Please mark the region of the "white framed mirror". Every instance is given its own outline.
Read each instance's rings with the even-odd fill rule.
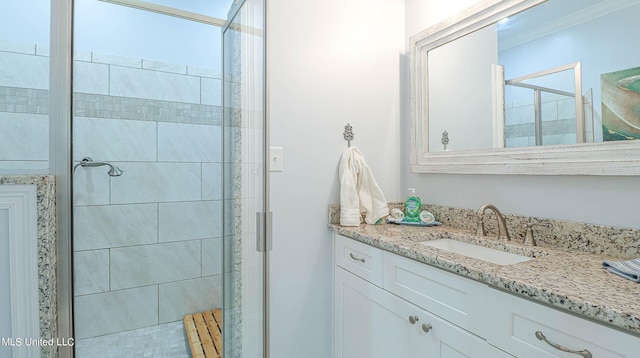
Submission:
[[[640,3],[636,0],[484,0],[472,7],[411,37],[410,42],[412,172],[420,173],[578,175],[640,175],[640,47],[634,37],[635,20],[640,16]]]

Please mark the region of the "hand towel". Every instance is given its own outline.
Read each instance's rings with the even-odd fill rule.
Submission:
[[[379,219],[383,218],[389,214],[388,204],[361,152],[355,147],[349,147],[343,152],[339,168],[340,192],[340,224],[344,226],[360,226],[360,212],[362,208],[366,212],[365,221],[368,224],[375,224]]]
[[[604,261],[602,265],[606,269],[611,272],[635,282],[640,282],[640,259],[632,259],[634,260],[622,261],[618,262],[612,261]]]

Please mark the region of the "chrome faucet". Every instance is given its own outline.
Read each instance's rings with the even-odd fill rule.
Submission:
[[[507,228],[506,223],[505,216],[501,214],[499,210],[493,205],[489,204],[485,204],[479,208],[477,214],[478,220],[478,224],[476,232],[476,235],[482,236],[486,236],[486,233],[484,225],[484,214],[487,209],[491,209],[494,213],[498,221],[498,227],[499,231],[498,238],[500,240],[506,241],[510,241],[510,237]]]

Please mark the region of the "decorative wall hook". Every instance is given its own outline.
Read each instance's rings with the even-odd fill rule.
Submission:
[[[351,140],[355,139],[354,138],[354,134],[352,128],[352,127],[349,123],[345,126],[345,130],[343,134],[344,139],[348,141],[348,147],[352,146],[351,145]]]
[[[443,144],[444,148],[445,151],[447,147],[448,142],[449,144],[449,139],[448,132],[445,130],[442,134],[441,143]]]

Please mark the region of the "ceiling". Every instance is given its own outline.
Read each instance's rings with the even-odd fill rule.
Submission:
[[[637,0],[550,0],[546,2],[510,17],[505,21],[498,24],[498,34],[500,51],[550,34],[605,15],[639,3]]]

